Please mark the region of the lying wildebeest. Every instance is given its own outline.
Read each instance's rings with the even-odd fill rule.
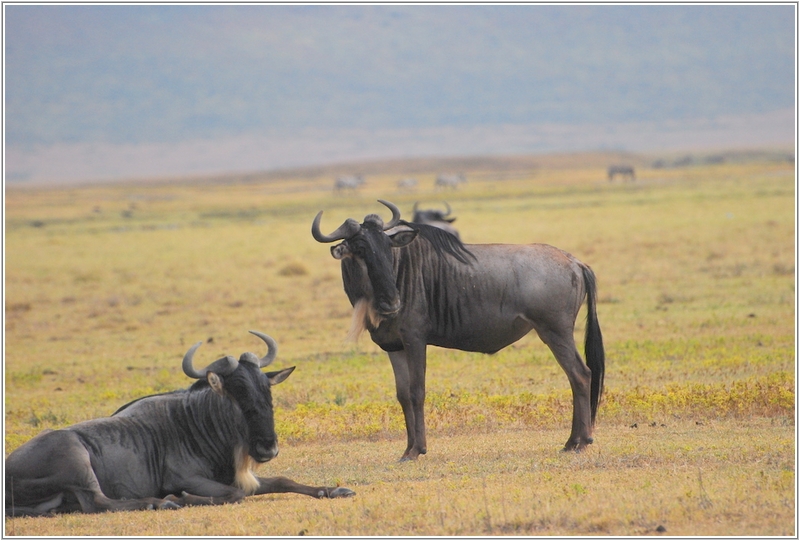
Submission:
[[[613,181],[614,177],[618,175],[624,180],[626,179],[632,182],[635,180],[635,172],[633,167],[629,165],[613,165],[608,167],[607,173],[609,182]]]
[[[295,368],[265,373],[260,370],[274,361],[278,346],[270,336],[250,330],[268,345],[268,353],[262,358],[246,351],[238,360],[230,356],[221,358],[199,371],[193,369],[192,358],[201,341],[191,347],[184,357],[182,365],[186,376],[199,380],[187,389],[140,398],[123,406],[111,417],[82,422],[63,429],[42,432],[10,454],[5,463],[5,510],[7,516],[38,515],[78,511],[89,513],[113,510],[174,509],[187,505],[214,505],[239,502],[247,495],[271,493],[294,492],[319,498],[351,496],[355,493],[347,488],[313,487],[299,484],[285,477],[259,478],[252,473],[253,464],[269,461],[279,453],[274,426],[271,387],[285,380]]]
[[[418,209],[418,202],[414,202],[412,222],[425,224],[437,227],[455,236],[460,239],[459,231],[451,223],[455,221],[455,217],[449,218],[451,211],[450,205],[445,200],[445,204],[447,208],[446,212],[434,209],[422,210]]]
[[[460,183],[466,183],[466,177],[461,173],[457,174],[441,174],[437,175],[435,182],[435,188],[446,188],[457,189]]]
[[[407,429],[407,447],[400,460],[414,459],[427,451],[424,417],[426,350],[428,344],[474,352],[494,353],[518,340],[533,329],[551,350],[569,379],[573,396],[572,430],[564,450],[581,450],[592,442],[592,432],[603,385],[605,365],[602,337],[596,312],[596,285],[593,271],[570,254],[549,245],[464,245],[456,238],[434,227],[400,221],[400,212],[394,204],[378,200],[392,211],[392,218],[387,225],[375,214],[366,215],[363,224],[349,218],[330,235],[320,232],[321,210],[315,218],[311,229],[313,237],[320,243],[342,242],[330,248],[333,258],[341,260],[344,289],[354,309],[352,331],[368,330],[373,341],[388,353],[395,376],[397,397],[403,410]],[[586,365],[582,360],[573,339],[574,322],[585,297],[588,305],[585,341]]]

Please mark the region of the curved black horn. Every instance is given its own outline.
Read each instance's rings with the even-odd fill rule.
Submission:
[[[445,217],[449,216],[451,212],[451,208],[447,201],[443,201],[447,209],[447,212],[442,216]]]
[[[329,243],[345,239],[355,234],[360,226],[355,220],[348,219],[337,229],[329,235],[323,234],[320,229],[320,222],[323,211],[320,211],[316,216],[312,224],[311,232],[314,239],[321,243]]]
[[[238,366],[238,362],[235,358],[228,356],[219,359],[202,370],[198,371],[193,368],[193,355],[202,343],[202,341],[192,346],[187,352],[183,358],[182,367],[185,374],[189,377],[196,379],[204,379],[209,371],[216,372],[225,375],[232,373]]]
[[[384,205],[392,211],[392,218],[389,223],[384,225],[383,230],[385,231],[394,227],[399,223],[400,219],[400,211],[397,206],[390,202],[380,199],[377,201]]]
[[[198,372],[194,370],[192,362],[193,356],[195,352],[200,346],[204,342],[200,341],[195,344],[188,350],[183,359],[182,366],[184,372],[188,377],[196,379],[200,379],[205,377],[207,370],[203,370],[202,372]]]
[[[258,364],[260,368],[264,368],[273,362],[277,354],[277,342],[271,337],[258,331],[251,330],[250,333],[262,339],[267,344],[268,350],[267,354],[264,357],[260,358]]]

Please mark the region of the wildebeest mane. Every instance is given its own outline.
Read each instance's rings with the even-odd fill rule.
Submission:
[[[206,379],[199,379],[192,384],[189,388],[175,390],[162,393],[156,393],[137,398],[119,407],[112,415],[113,416],[142,400],[154,397],[182,394],[209,388],[211,388]]]
[[[164,393],[157,393],[140,397],[129,402],[119,407],[112,415],[112,416],[117,414],[126,409],[130,406],[140,401],[151,397],[169,395],[186,392],[186,389],[180,389],[178,390],[171,391]]]
[[[419,231],[419,236],[427,241],[434,249],[439,256],[450,255],[462,263],[467,264],[471,263],[470,259],[478,260],[464,245],[457,237],[437,227],[426,224],[401,221],[400,223]]]

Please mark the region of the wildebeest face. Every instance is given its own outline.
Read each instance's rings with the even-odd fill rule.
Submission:
[[[274,412],[271,391],[271,387],[285,380],[294,369],[294,367],[280,371],[263,373],[258,366],[258,358],[251,353],[245,353],[240,357],[237,369],[229,375],[220,375],[210,372],[207,376],[208,382],[215,391],[233,400],[239,407],[244,417],[247,429],[248,454],[258,462],[266,462],[278,455],[277,437],[274,426]]]
[[[264,341],[268,347],[268,353],[261,358],[250,352],[243,353],[238,360],[230,356],[221,358],[201,370],[196,370],[193,366],[193,355],[203,342],[198,342],[188,350],[184,357],[182,367],[185,375],[199,380],[195,385],[201,386],[207,383],[213,391],[226,399],[230,399],[237,404],[243,415],[248,434],[244,435],[247,443],[247,453],[257,462],[265,462],[272,459],[278,454],[277,437],[275,433],[271,387],[285,380],[293,372],[294,366],[280,371],[263,373],[261,369],[269,365],[277,355],[277,344],[274,339],[257,331],[249,331]]]
[[[350,273],[361,274],[362,289],[366,296],[370,297],[378,314],[384,317],[392,317],[400,310],[400,300],[394,277],[392,248],[404,246],[413,241],[417,233],[409,228],[387,232],[383,232],[383,222],[375,214],[366,217],[358,232],[340,244],[331,248],[331,252],[334,258],[343,260],[353,258],[350,262],[343,261],[343,265],[351,265]]]
[[[362,225],[352,219],[347,219],[332,235],[324,235],[319,231],[320,212],[315,219],[312,228],[313,237],[320,242],[333,242],[340,239],[344,242],[331,248],[332,257],[342,260],[343,274],[351,289],[357,291],[356,296],[370,301],[378,315],[385,317],[391,317],[397,314],[401,307],[399,295],[394,274],[392,248],[406,246],[415,239],[418,231],[406,225],[399,225],[400,212],[392,203],[380,201],[393,211],[393,219],[386,225],[379,216],[374,214],[366,216]]]

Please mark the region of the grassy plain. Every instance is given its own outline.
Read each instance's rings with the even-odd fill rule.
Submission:
[[[636,183],[607,182],[603,171],[612,156],[579,155],[464,163],[469,183],[450,193],[434,192],[435,162],[418,166],[419,190],[410,194],[396,191],[400,170],[377,168],[357,195],[333,195],[331,172],[52,188],[5,188],[5,454],[42,430],[112,413],[120,405],[140,395],[188,386],[179,362],[191,343],[204,339],[197,361],[263,347],[247,330],[266,331],[280,343],[276,368],[298,365],[295,374],[275,390],[277,429],[283,445],[280,457],[261,468],[261,475],[284,475],[313,484],[339,483],[357,491],[355,499],[322,502],[296,495],[253,497],[238,506],[4,521],[6,535],[604,535],[795,535],[795,309],[794,166],[767,156],[682,167],[638,168]],[[390,199],[408,213],[415,200],[430,205],[448,199],[465,242],[549,243],[571,252],[596,270],[599,288],[599,316],[607,353],[606,394],[599,413],[594,446],[581,455],[559,453],[568,435],[571,404],[567,380],[545,346],[533,334],[492,357],[430,347],[428,367],[428,454],[415,463],[395,463],[406,444],[389,361],[365,336],[357,343],[345,342],[351,311],[341,286],[338,264],[309,234],[311,219],[324,208],[323,230],[332,230],[346,218],[385,211],[376,198]],[[582,316],[575,332],[582,340]]]

